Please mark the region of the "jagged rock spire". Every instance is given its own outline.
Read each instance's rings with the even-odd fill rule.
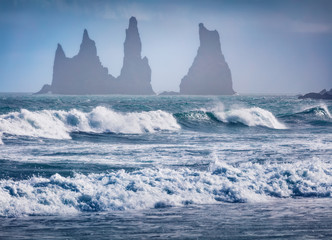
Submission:
[[[97,52],[95,43],[94,41],[90,39],[88,32],[85,28],[84,31],[81,46],[80,44],[80,49],[78,54],[81,55],[93,56],[97,56]]]
[[[57,58],[65,58],[66,57],[62,47],[61,44],[58,43],[55,56],[55,60]]]
[[[235,93],[232,86],[232,79],[231,72],[225,59],[221,51],[220,40],[219,33],[215,30],[211,31],[205,28],[204,23],[199,23],[199,33],[200,45],[193,63],[189,70],[187,75],[182,78],[180,86],[180,94],[199,95],[231,95]]]
[[[127,94],[148,94],[146,95],[154,94],[151,84],[151,70],[148,61],[147,57],[141,58],[141,49],[142,47],[137,25],[137,21],[135,17],[131,17],[129,21],[129,25],[126,31],[126,36],[124,44],[124,56],[123,65],[120,76],[118,77],[119,83],[119,89],[120,93]]]
[[[222,55],[221,52],[220,38],[218,32],[215,30],[211,31],[206,28],[203,23],[200,23],[199,26],[199,34],[200,44],[199,51],[203,52],[201,53],[206,53],[214,55]]]
[[[84,29],[83,36],[83,41],[90,40],[91,40],[89,37],[87,30],[88,29]]]
[[[126,28],[126,38],[124,44],[124,52],[125,58],[133,58],[140,59],[141,57],[141,42],[139,34],[137,25],[137,21],[135,17],[131,17],[129,21],[129,25],[127,30]]]
[[[112,88],[115,84],[115,79],[112,75],[108,74],[108,69],[102,66],[102,65],[97,54],[96,46],[94,41],[90,39],[88,32],[86,29],[84,31],[79,53],[75,56],[71,58],[66,57],[61,45],[58,44],[54,60],[52,84],[44,86],[42,90],[39,93],[51,92],[55,94],[106,94],[114,92]]]
[[[45,85],[38,93],[44,93],[51,92],[54,94],[144,94],[149,95],[154,94],[151,84],[151,70],[146,57],[141,58],[141,42],[137,26],[137,21],[135,17],[130,17],[128,29],[126,29],[126,38],[124,44],[124,55],[123,65],[120,76],[116,79],[112,75],[108,74],[108,69],[103,67],[97,54],[96,45],[94,41],[90,39],[88,32],[85,28],[79,52],[77,55],[71,58],[67,58],[60,44],[58,44],[55,56],[53,71],[52,85]]]

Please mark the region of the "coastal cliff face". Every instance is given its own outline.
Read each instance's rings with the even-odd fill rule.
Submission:
[[[144,94],[149,95],[154,94],[151,85],[151,71],[146,57],[141,58],[141,43],[138,31],[136,18],[132,17],[129,22],[129,26],[126,32],[126,39],[124,45],[124,59],[120,77],[116,78],[109,74],[107,68],[103,67],[97,54],[96,46],[94,41],[90,39],[87,30],[84,30],[83,37],[79,52],[77,55],[71,58],[66,57],[61,45],[58,44],[55,56],[53,70],[53,77],[51,86],[47,84],[36,94],[47,94],[45,93],[81,95],[90,94]]]
[[[117,78],[119,85],[118,90],[119,88],[120,93],[125,94],[150,95],[155,94],[152,89],[151,82],[151,70],[148,61],[147,57],[141,58],[141,42],[137,26],[137,21],[135,17],[131,17],[129,21],[129,26],[126,30],[126,38],[124,44],[124,54],[123,65],[120,76]]]
[[[221,51],[220,40],[218,32],[216,30],[212,31],[207,30],[201,22],[199,25],[199,31],[200,45],[196,56],[192,65],[189,70],[187,75],[181,80],[180,89],[180,94],[197,95],[231,95],[235,93],[233,89],[232,82],[231,72],[227,63]]]

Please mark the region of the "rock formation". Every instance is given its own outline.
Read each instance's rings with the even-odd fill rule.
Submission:
[[[129,21],[129,26],[126,30],[126,38],[124,44],[124,54],[123,65],[120,76],[116,79],[119,81],[119,93],[124,94],[133,94],[142,95],[140,94],[148,95],[155,94],[152,89],[151,82],[151,70],[148,61],[147,57],[141,58],[141,42],[137,26],[137,21],[135,17],[131,17]]]
[[[180,86],[180,93],[190,95],[231,95],[235,93],[232,86],[232,79],[230,70],[221,51],[220,40],[218,32],[216,30],[212,31],[207,30],[201,22],[199,25],[199,31],[200,45],[196,56],[192,65],[189,70],[187,75],[182,80]]]
[[[115,83],[115,78],[108,74],[108,69],[102,66],[97,53],[95,42],[89,38],[87,30],[84,30],[83,37],[79,52],[77,55],[72,58],[67,58],[60,44],[58,46],[55,55],[53,70],[53,78],[51,86],[45,85],[39,93],[51,92],[54,94],[73,94],[77,95],[88,94],[107,94],[113,91],[112,87]]]
[[[304,99],[308,98],[315,99],[327,99],[332,100],[332,88],[328,91],[325,89],[324,88],[321,92],[317,93],[313,93],[315,92],[308,93],[304,95],[299,96],[299,99]]]
[[[126,39],[124,45],[124,57],[123,66],[120,77],[116,78],[109,74],[107,68],[103,67],[97,54],[96,46],[94,41],[90,39],[87,30],[84,30],[83,37],[79,52],[77,55],[71,58],[66,57],[61,45],[58,45],[55,55],[53,70],[53,77],[51,86],[47,84],[36,94],[44,94],[48,93],[59,94],[71,94],[75,95],[94,94],[154,94],[151,85],[151,71],[146,57],[141,58],[141,43],[137,27],[137,20],[131,16],[129,23],[129,27],[126,31]]]

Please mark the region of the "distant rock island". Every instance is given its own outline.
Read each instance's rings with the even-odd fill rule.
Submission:
[[[123,65],[120,76],[117,79],[119,83],[118,93],[123,94],[135,94],[150,95],[155,94],[152,89],[151,82],[151,70],[148,61],[147,57],[141,58],[141,42],[137,26],[137,21],[135,17],[131,17],[129,22],[129,26],[126,30],[126,38],[124,44],[124,54]]]
[[[137,26],[137,21],[135,17],[131,17],[129,21],[129,26],[126,30],[126,38],[124,44],[124,56],[123,65],[120,76],[116,78],[109,74],[107,68],[103,67],[97,54],[95,42],[91,40],[86,29],[84,30],[83,37],[79,52],[77,55],[71,58],[66,57],[61,45],[59,43],[56,51],[54,61],[52,85],[46,84],[42,88],[37,94],[44,94],[48,93],[57,94],[71,94],[75,95],[96,94],[122,94],[145,95],[150,95],[155,94],[151,85],[151,70],[146,57],[141,58],[141,42]]]
[[[317,93],[313,93],[315,92],[308,93],[304,95],[299,96],[299,99],[308,99],[306,98],[315,99],[327,99],[332,100],[332,88],[328,91],[325,89],[324,88],[321,92]]]
[[[129,19],[129,26],[126,30],[126,36],[124,44],[124,55],[123,64],[120,75],[116,78],[108,73],[108,69],[102,65],[98,56],[95,42],[90,39],[87,29],[84,30],[82,42],[78,54],[72,58],[66,57],[65,53],[61,45],[58,44],[55,55],[53,70],[53,76],[51,85],[45,84],[37,94],[45,94],[49,93],[56,94],[78,95],[95,94],[120,94],[143,95],[155,95],[151,85],[151,69],[149,65],[147,57],[141,57],[141,52],[142,46],[135,16]],[[159,95],[231,95],[235,93],[233,89],[231,72],[221,50],[219,33],[216,30],[212,31],[206,29],[201,22],[199,25],[199,33],[200,45],[193,63],[189,70],[187,75],[182,79],[180,86],[180,92],[164,92]]]
[[[231,95],[235,93],[233,89],[231,72],[221,50],[220,39],[218,32],[216,30],[212,31],[206,29],[202,22],[199,25],[199,33],[200,45],[193,63],[186,76],[182,78],[180,86],[180,94],[191,95]]]

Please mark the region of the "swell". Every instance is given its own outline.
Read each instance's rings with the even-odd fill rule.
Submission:
[[[331,164],[316,160],[312,162],[305,162],[272,164],[244,163],[237,165],[232,165],[219,161],[212,162],[207,171],[184,168],[175,169],[161,168],[148,168],[128,172],[121,169],[106,173],[83,174],[79,173],[66,177],[59,174],[55,174],[49,177],[32,177],[28,179],[16,181],[11,179],[0,180],[0,216],[50,215],[69,214],[90,211],[121,211],[133,209],[162,208],[160,207],[181,206],[191,204],[215,204],[219,202],[257,202],[268,201],[274,198],[315,197],[331,197],[332,185]]]

